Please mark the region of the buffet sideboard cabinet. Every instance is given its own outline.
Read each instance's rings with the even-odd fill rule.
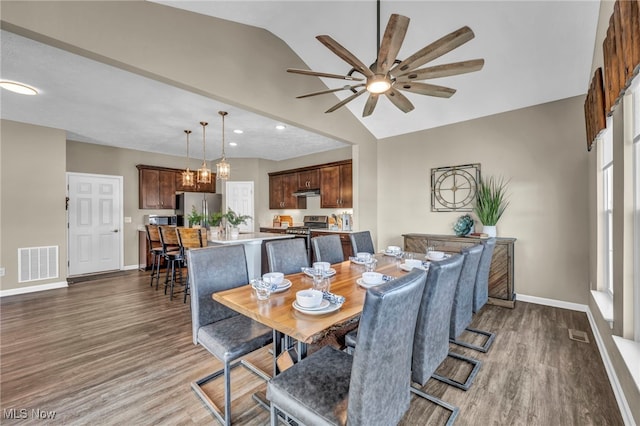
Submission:
[[[514,277],[514,252],[515,238],[505,238],[497,237],[491,265],[489,279],[489,304],[513,308],[515,304]],[[480,242],[479,238],[465,237],[459,237],[451,235],[413,234],[403,234],[404,240],[404,250],[409,252],[426,253],[426,247],[431,246],[437,250],[452,253],[459,253],[461,249],[474,245]]]

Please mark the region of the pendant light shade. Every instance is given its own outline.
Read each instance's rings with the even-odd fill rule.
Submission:
[[[206,158],[205,140],[206,138],[205,134],[206,130],[207,122],[200,122],[203,130],[203,162],[201,167],[197,171],[197,183],[211,183],[211,170],[207,167]]]
[[[189,168],[189,135],[191,134],[191,130],[184,130],[186,135],[187,147],[187,158],[186,169],[182,173],[182,186],[187,187],[194,186],[195,182],[194,181],[194,174]]]
[[[225,127],[224,125],[225,117],[228,113],[224,111],[218,111],[219,115],[221,115],[222,119],[222,154],[221,161],[216,164],[216,173],[217,179],[224,180],[229,179],[230,175],[230,163],[226,162],[225,153]]]

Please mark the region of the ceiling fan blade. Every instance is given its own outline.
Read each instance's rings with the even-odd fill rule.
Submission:
[[[398,91],[392,88],[385,92],[385,94],[390,101],[397,107],[401,110],[406,113],[412,111],[414,108],[413,104],[403,95]]]
[[[331,93],[343,90],[350,90],[356,88],[365,86],[365,84],[358,84],[360,85],[351,86],[347,85],[340,88],[326,90],[314,92],[302,95],[295,97],[298,99],[319,95]]]
[[[367,77],[371,77],[374,75],[372,71],[354,55],[332,38],[327,35],[320,35],[315,37],[334,53],[354,68],[359,72]]]
[[[374,110],[378,100],[378,94],[372,93],[371,93],[365,105],[363,112],[363,117],[366,117],[372,114]]]
[[[399,75],[395,81],[399,82],[416,81],[455,75],[473,72],[480,70],[484,64],[484,59],[475,59],[466,61],[440,65],[416,70],[410,71]]]
[[[474,33],[469,27],[465,26],[443,37],[428,45],[404,60],[392,69],[391,72],[394,76],[416,68],[445,54],[474,38]]]
[[[310,70],[297,69],[289,68],[286,72],[314,76],[332,78],[347,80],[354,81],[363,81],[363,78],[348,76],[350,75],[342,75],[329,73],[319,72],[314,71]]]
[[[367,91],[366,89],[362,89],[364,90],[359,91],[348,97],[343,100],[326,111],[325,112],[325,113],[329,113],[334,111],[338,109]]]
[[[392,14],[389,20],[379,49],[377,61],[377,72],[381,74],[386,74],[394,62],[402,45],[405,36],[407,31],[410,19],[404,16],[396,14]]]
[[[407,82],[405,83],[396,83],[395,88],[402,90],[420,94],[425,95],[438,97],[447,98],[451,97],[457,90],[451,88],[440,86],[423,83],[415,82]]]

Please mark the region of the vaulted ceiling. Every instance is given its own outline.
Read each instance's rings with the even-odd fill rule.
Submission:
[[[588,87],[599,6],[597,1],[381,1],[381,32],[392,12],[410,17],[410,24],[398,58],[403,59],[430,43],[466,24],[475,32],[475,38],[427,65],[435,65],[477,58],[485,59],[484,68],[478,72],[430,80],[429,82],[458,90],[450,99],[444,99],[410,93],[406,95],[415,106],[415,111],[404,114],[383,97],[371,117],[361,118],[366,95],[348,103],[346,107],[377,139],[404,134],[584,94]],[[43,92],[38,97],[25,97],[2,91],[2,118],[68,130],[69,139],[184,156],[184,128],[192,129],[192,154],[201,158],[201,131],[197,121],[205,119],[211,123],[207,132],[215,141],[208,148],[207,158],[216,158],[220,148],[220,123],[216,111],[227,110],[226,141],[238,143],[236,147],[226,146],[227,157],[252,157],[278,160],[343,147],[344,143],[288,124],[284,131],[274,129],[280,121],[50,46],[6,31],[2,31],[2,79],[25,81]],[[345,75],[351,68],[314,38],[320,34],[328,34],[368,65],[376,56],[376,1],[301,1],[161,1],[156,3],[266,29],[281,39],[313,70]],[[320,114],[351,93],[344,91],[303,99],[291,99],[291,105],[306,103]],[[327,88],[338,88],[346,83],[335,79],[321,79]],[[302,80],[319,78],[289,74],[293,86]],[[236,129],[244,130],[243,134],[232,133]],[[289,65],[282,64],[283,74]]]

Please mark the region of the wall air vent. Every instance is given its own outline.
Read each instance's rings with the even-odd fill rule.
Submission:
[[[46,247],[18,248],[18,260],[19,282],[25,282],[49,279],[58,278],[58,246],[50,246]]]

